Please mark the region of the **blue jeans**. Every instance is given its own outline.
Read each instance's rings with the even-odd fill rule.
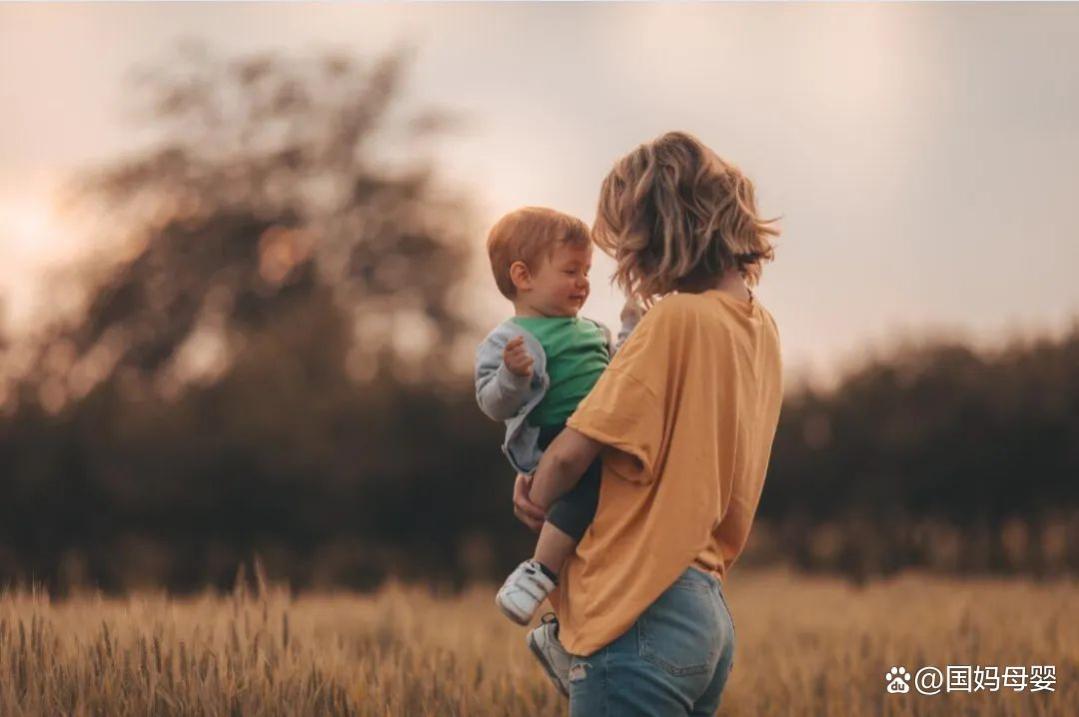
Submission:
[[[592,655],[573,657],[570,672],[570,717],[620,717],[634,715],[653,717],[715,715],[733,663],[734,643],[734,625],[719,583],[714,577],[694,568],[687,568],[671,587],[652,603],[628,630],[612,642]]]

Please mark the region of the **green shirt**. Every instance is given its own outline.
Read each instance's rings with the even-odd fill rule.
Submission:
[[[562,425],[575,410],[578,404],[591,390],[610,360],[607,336],[597,324],[589,320],[575,317],[514,317],[513,322],[529,332],[539,341],[546,355],[549,387],[544,397],[528,416],[529,423],[538,426]]]

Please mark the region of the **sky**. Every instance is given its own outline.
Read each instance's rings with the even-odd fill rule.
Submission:
[[[788,372],[822,381],[897,337],[944,333],[991,345],[1013,335],[1064,331],[1079,315],[1079,233],[1074,212],[1079,182],[1079,4],[505,4],[119,4],[0,4],[0,285],[9,326],[26,327],[56,287],[56,268],[95,249],[87,232],[52,209],[54,191],[72,171],[131,152],[139,135],[126,113],[132,68],[166,59],[179,41],[196,39],[228,57],[272,49],[297,57],[336,48],[366,59],[402,45],[416,49],[407,89],[409,103],[442,106],[461,113],[468,122],[434,148],[442,181],[473,196],[481,228],[520,205],[548,205],[592,221],[599,185],[616,158],[672,128],[691,131],[754,179],[762,214],[782,217],[776,261],[766,267],[758,295],[778,321]],[[478,261],[470,304],[482,323],[494,323],[511,311]],[[597,259],[587,314],[614,325],[621,299],[607,283],[611,262]],[[479,255],[486,232],[474,236]]]

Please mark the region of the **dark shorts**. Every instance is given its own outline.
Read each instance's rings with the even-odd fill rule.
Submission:
[[[594,518],[598,503],[602,465],[601,459],[597,458],[589,467],[575,486],[551,505],[546,520],[579,542]],[[545,450],[554,439],[563,429],[565,425],[541,426],[539,441],[540,448]]]

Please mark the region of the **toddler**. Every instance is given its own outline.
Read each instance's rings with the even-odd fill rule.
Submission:
[[[475,375],[477,402],[487,416],[506,423],[503,451],[517,472],[532,475],[544,450],[564,427],[567,420],[607,366],[615,349],[609,330],[599,323],[577,316],[590,292],[589,275],[592,256],[591,234],[583,221],[546,208],[526,207],[507,214],[491,230],[487,245],[491,266],[499,291],[513,303],[515,315],[495,328],[477,348]],[[508,576],[495,601],[507,618],[526,626],[556,583],[563,561],[572,553],[593,518],[598,504],[601,465],[598,458],[573,488],[550,506],[532,558],[524,561]],[[619,343],[625,339],[640,316],[634,304],[623,310]]]

